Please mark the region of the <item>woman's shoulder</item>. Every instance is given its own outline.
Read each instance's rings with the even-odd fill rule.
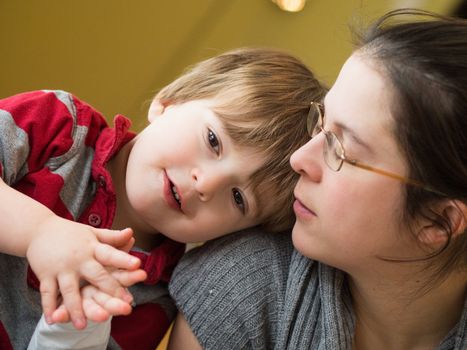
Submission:
[[[293,249],[290,232],[278,233],[269,233],[256,228],[241,231],[207,242],[201,246],[186,253],[178,265],[172,277],[171,288],[175,289],[181,284],[198,284],[202,281],[193,281],[193,277],[198,276],[206,283],[210,283],[211,279],[218,282],[222,279],[223,283],[239,279],[251,279],[257,274],[267,271],[275,270],[279,271],[287,271]]]
[[[190,327],[204,348],[252,348],[256,349],[269,348],[274,340],[287,286],[289,266],[293,250],[290,233],[269,233],[256,229],[248,229],[209,242],[189,252],[184,256],[174,272],[169,288],[178,308],[183,314]]]

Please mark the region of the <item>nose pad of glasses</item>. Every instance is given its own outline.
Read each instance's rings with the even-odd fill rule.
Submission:
[[[312,137],[314,136],[314,131],[316,123],[316,119],[312,116],[308,116],[307,121],[307,131],[309,136]]]
[[[326,164],[334,171],[339,171],[343,164],[344,159],[345,159],[343,146],[342,145],[335,134],[331,132],[325,132],[325,145],[323,149],[323,153]]]
[[[330,169],[335,170],[333,164],[333,162],[329,154],[331,149],[332,149],[332,145],[330,143],[329,137],[327,133],[325,133],[325,138],[323,148],[323,155],[325,162]]]
[[[320,128],[322,125],[322,123],[320,123],[321,115],[320,106],[319,104],[315,102],[311,102],[309,111],[307,117],[307,131],[309,135],[309,136],[313,138],[316,134],[320,132]]]

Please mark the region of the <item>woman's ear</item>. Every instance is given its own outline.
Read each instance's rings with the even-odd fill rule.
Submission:
[[[155,118],[162,115],[164,112],[166,106],[159,100],[158,99],[154,99],[150,105],[148,112],[148,120],[151,124]]]
[[[452,235],[451,240],[463,234],[467,234],[466,230],[467,226],[467,205],[459,200],[446,200],[441,202],[441,204],[436,207],[435,211],[443,217],[445,223],[449,225],[449,229]],[[430,224],[423,226],[418,236],[421,242],[430,246],[437,246],[444,245],[448,238],[444,229],[435,223],[431,222]]]

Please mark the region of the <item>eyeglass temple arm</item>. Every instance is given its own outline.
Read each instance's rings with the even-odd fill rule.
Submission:
[[[382,175],[390,177],[405,183],[410,183],[408,184],[419,186],[423,186],[423,184],[415,180],[409,179],[393,173],[380,169],[364,164],[354,160],[344,159],[342,159],[346,162],[354,166],[374,172],[378,173]]]
[[[392,178],[411,185],[423,188],[428,191],[432,192],[444,197],[447,196],[446,194],[433,189],[429,187],[418,181],[408,178],[380,169],[372,167],[354,160],[350,160],[345,158],[342,158],[343,161],[348,163],[354,166],[374,172],[378,173],[385,176]]]

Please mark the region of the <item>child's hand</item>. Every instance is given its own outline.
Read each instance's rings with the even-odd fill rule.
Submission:
[[[40,282],[40,290],[44,314],[48,322],[53,322],[52,314],[56,308],[58,294],[60,290],[64,306],[69,313],[74,326],[78,329],[83,329],[86,325],[79,288],[81,279],[85,280],[103,292],[113,297],[119,298],[128,304],[132,297],[128,293],[120,281],[107,270],[104,266],[136,272],[133,277],[133,283],[143,280],[146,276],[144,271],[138,269],[141,261],[121,250],[129,250],[134,242],[131,228],[120,231],[98,229],[54,216],[47,220],[39,227],[27,250],[27,257],[32,268]]]
[[[95,322],[105,322],[110,316],[125,315],[131,313],[132,308],[131,304],[133,299],[129,291],[125,300],[119,298],[113,297],[99,290],[95,287],[91,285],[87,285],[81,289],[81,295],[83,302],[83,308],[86,318]],[[146,274],[143,270],[128,271],[115,269],[110,273],[124,286],[129,286],[146,279]],[[53,322],[58,323],[70,322],[70,316],[64,305],[62,304],[53,312],[52,316]]]
[[[83,307],[85,318],[94,322],[105,322],[110,316],[125,315],[130,314],[132,309],[131,302],[133,300],[123,301],[123,300],[109,295],[99,290],[95,287],[91,285],[87,285],[81,289],[81,295],[83,302]],[[70,322],[70,316],[64,304],[61,304],[54,312],[52,316],[55,323],[60,323]]]

